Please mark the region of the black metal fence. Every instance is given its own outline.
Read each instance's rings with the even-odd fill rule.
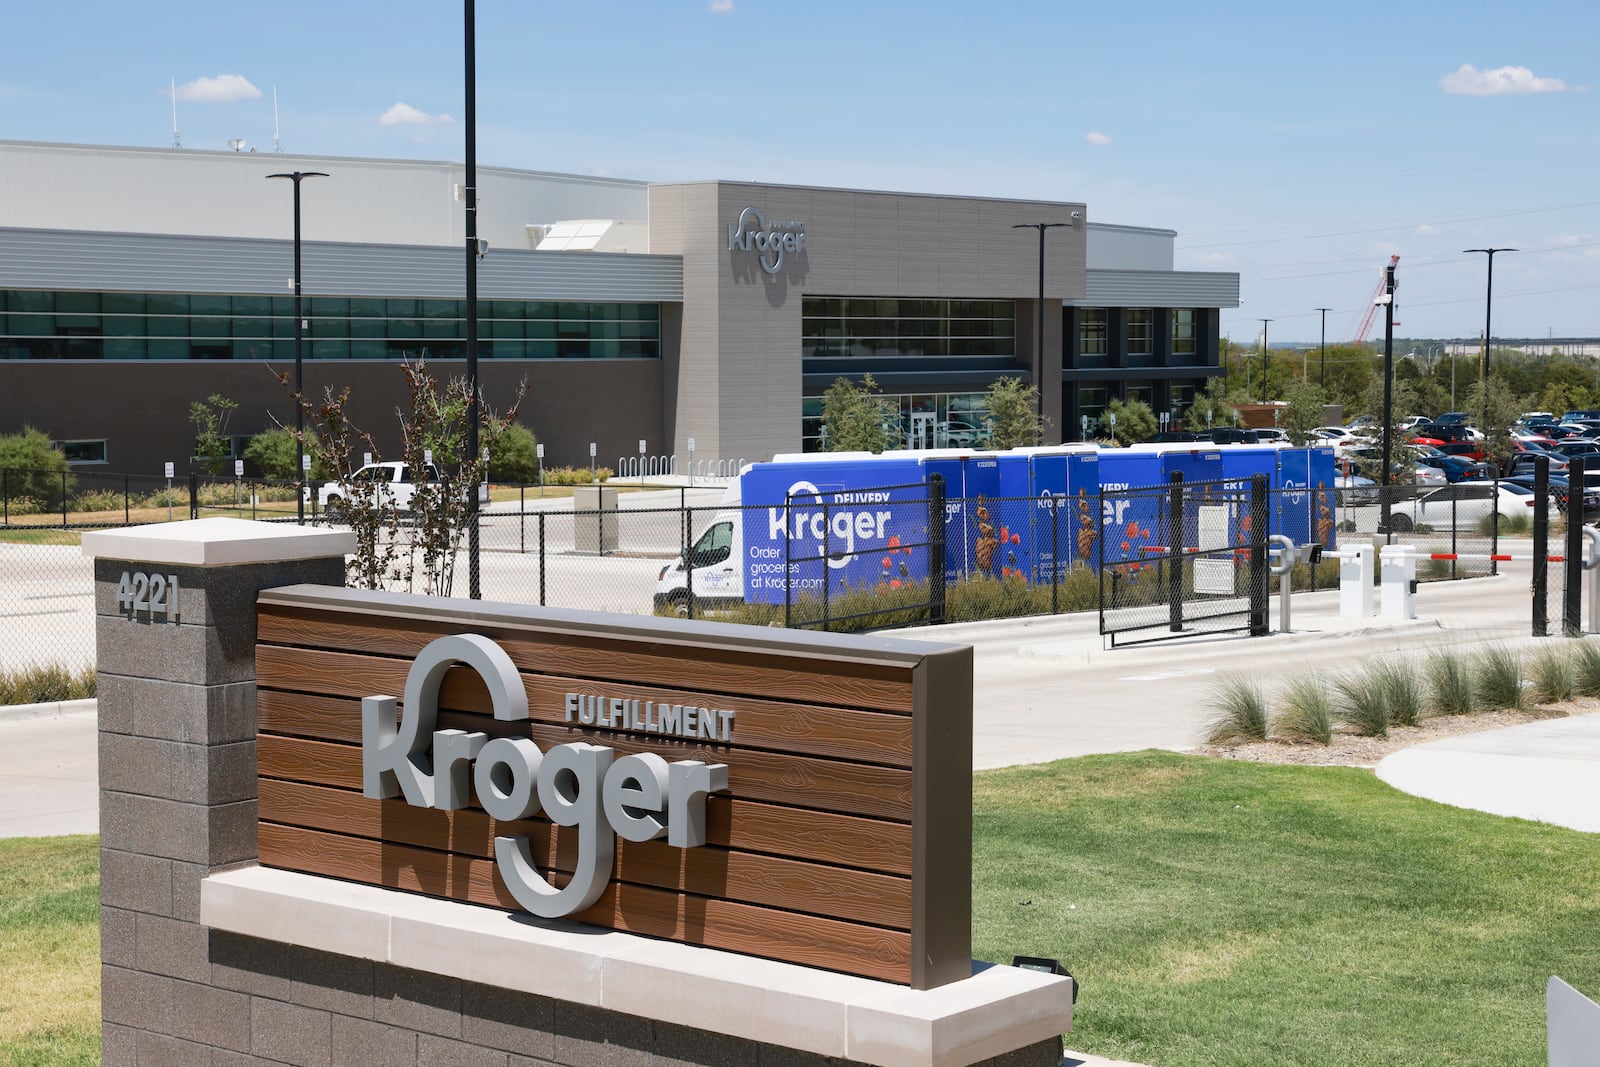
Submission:
[[[1098,550],[1100,632],[1114,644],[1228,630],[1246,630],[1255,636],[1267,633],[1268,562],[1266,541],[1272,526],[1267,480],[1259,474],[1249,481],[1190,483],[1175,480],[1170,485],[1101,494],[1104,531]],[[1293,502],[1281,491],[1278,509],[1313,494],[1297,489]]]

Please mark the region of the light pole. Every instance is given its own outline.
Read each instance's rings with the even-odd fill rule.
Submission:
[[[480,456],[479,433],[478,327],[477,316],[478,281],[477,262],[481,252],[477,235],[475,94],[475,0],[464,0],[464,119],[465,159],[464,187],[466,256],[465,327],[466,364],[469,392],[466,464],[476,464]],[[468,528],[469,598],[481,600],[480,543],[478,484],[468,486],[467,516]]]
[[[1320,387],[1326,392],[1326,314],[1333,309],[1325,308],[1316,308],[1321,314],[1320,366]]]
[[[1395,266],[1392,259],[1386,268],[1383,294],[1378,298],[1385,308],[1385,342],[1380,500],[1381,505],[1380,518],[1381,528],[1386,535],[1390,535],[1391,498],[1392,414],[1393,346],[1394,296],[1396,287]]]
[[[1482,380],[1487,382],[1489,377],[1492,342],[1491,322],[1492,316],[1492,297],[1493,257],[1498,252],[1515,252],[1519,249],[1506,247],[1500,248],[1475,248],[1463,250],[1464,253],[1481,252],[1487,255],[1486,313],[1484,335],[1484,347],[1482,363]]]
[[[269,174],[267,179],[289,179],[293,186],[293,276],[294,352],[294,396],[296,420],[296,451],[295,472],[298,522],[304,524],[304,504],[305,494],[302,482],[304,478],[303,423],[303,357],[301,214],[300,182],[308,178],[329,176],[322,172],[296,172]]]
[[[1261,400],[1263,404],[1267,403],[1268,337],[1268,324],[1275,320],[1263,318],[1259,320],[1263,324],[1262,337],[1262,359]]]
[[[1045,271],[1045,230],[1052,228],[1067,228],[1073,224],[1061,222],[1014,224],[1013,229],[1037,229],[1039,234],[1038,306],[1037,311],[1037,329],[1035,359],[1036,414],[1042,421],[1044,362]]]

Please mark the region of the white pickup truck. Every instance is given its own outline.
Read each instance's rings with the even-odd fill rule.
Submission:
[[[347,482],[329,481],[317,489],[317,505],[324,510],[340,510],[347,497],[353,493],[365,493],[369,487],[402,511],[410,510],[417,483],[413,478],[410,465],[402,461],[391,461],[365,465],[353,473]],[[438,470],[431,464],[426,464],[423,473],[422,484],[435,483],[439,480]]]

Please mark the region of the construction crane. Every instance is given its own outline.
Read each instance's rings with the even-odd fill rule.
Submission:
[[[1377,302],[1384,293],[1388,272],[1398,264],[1400,257],[1397,253],[1390,257],[1389,265],[1380,272],[1378,282],[1367,302],[1365,314],[1351,343],[1358,345],[1364,342],[1369,331],[1379,305]],[[1401,325],[1398,321],[1394,325]]]

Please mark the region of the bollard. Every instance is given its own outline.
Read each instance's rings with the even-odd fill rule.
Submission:
[[[1381,614],[1384,618],[1407,620],[1416,618],[1415,595],[1416,551],[1411,545],[1388,545],[1381,550],[1380,560],[1382,595],[1381,600]]]
[[[1343,548],[1340,553],[1339,598],[1339,613],[1341,617],[1365,618],[1374,615],[1376,611],[1374,576],[1374,547],[1370,544],[1363,543]]]
[[[1585,632],[1592,633],[1600,633],[1600,529],[1585,525],[1583,532],[1588,549],[1582,560],[1582,567],[1588,577],[1588,608]]]
[[[1296,547],[1289,537],[1282,535],[1272,535],[1269,539],[1269,552],[1275,552],[1278,560],[1270,566],[1271,572],[1279,576],[1279,632],[1290,633],[1290,606],[1292,586],[1292,574],[1297,555]]]

